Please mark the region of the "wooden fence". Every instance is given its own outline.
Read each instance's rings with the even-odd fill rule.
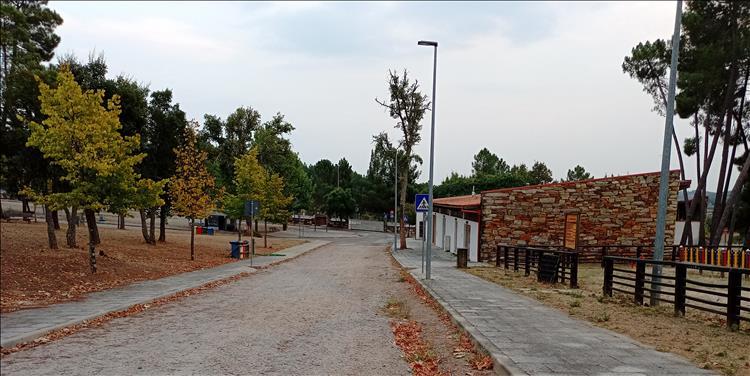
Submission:
[[[738,329],[742,321],[750,322],[750,286],[742,286],[742,276],[750,276],[750,269],[670,261],[660,261],[612,256],[605,256],[603,293],[611,297],[614,291],[626,294],[633,295],[634,303],[643,305],[646,298],[673,304],[675,315],[684,315],[686,308],[690,308],[724,316],[730,329]],[[728,277],[721,279],[722,283],[712,283],[692,277],[687,272],[692,269],[697,269],[720,272]],[[661,265],[664,272],[656,281],[654,275],[646,271],[647,266]],[[628,264],[635,264],[635,270],[628,268]],[[655,290],[658,285],[660,291]]]
[[[544,248],[540,248],[520,246],[512,246],[498,245],[496,249],[496,267],[502,266],[507,270],[511,269],[517,272],[523,270],[525,275],[528,276],[533,272],[537,275],[537,280],[543,280],[542,272],[540,274],[540,260],[546,255],[553,255],[558,257],[557,270],[555,278],[556,282],[562,283],[569,282],[571,288],[578,288],[578,269],[579,261],[577,252],[559,250]]]

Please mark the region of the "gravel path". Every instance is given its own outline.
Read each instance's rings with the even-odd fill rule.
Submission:
[[[383,374],[392,375],[409,374],[408,365],[400,357],[400,350],[394,346],[388,318],[379,311],[396,285],[398,275],[383,249],[387,239],[380,234],[365,234],[357,238],[336,239],[334,243],[292,261],[211,291],[156,308],[128,318],[116,320],[99,328],[89,329],[43,346],[2,357],[1,374],[67,375],[84,374],[128,375],[133,374],[264,374]]]

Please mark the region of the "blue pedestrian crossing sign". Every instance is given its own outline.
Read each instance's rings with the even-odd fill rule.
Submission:
[[[415,199],[415,207],[416,205],[415,211],[418,212],[428,212],[429,208],[429,194],[416,194]]]

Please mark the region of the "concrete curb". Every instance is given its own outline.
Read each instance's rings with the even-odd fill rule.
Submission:
[[[304,243],[297,246],[312,243],[313,246],[299,253],[299,254],[274,261],[269,264],[257,267],[247,265],[248,270],[239,272],[232,275],[210,280],[190,287],[170,290],[164,293],[135,302],[131,302],[119,305],[107,310],[105,310],[60,324],[33,331],[23,335],[3,340],[0,344],[1,348],[9,348],[21,344],[31,342],[50,333],[113,313],[123,311],[140,304],[145,304],[177,294],[181,292],[189,290],[203,286],[207,284],[231,278],[243,273],[254,273],[291,260],[295,259],[312,251],[323,247],[331,243],[330,241],[314,241]]]
[[[494,362],[493,371],[499,375],[507,375],[514,376],[527,375],[529,374],[514,366],[512,360],[505,355],[484,335],[449,304],[445,301],[431,288],[427,282],[421,279],[395,257],[393,257],[400,266],[410,274],[431,297],[437,301],[440,305],[450,316],[453,322],[464,330],[475,343],[486,351],[492,358]]]

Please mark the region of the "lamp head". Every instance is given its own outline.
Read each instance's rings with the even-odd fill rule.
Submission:
[[[418,45],[423,46],[431,46],[436,47],[438,46],[438,42],[434,41],[430,41],[420,40],[419,42],[418,40]]]

